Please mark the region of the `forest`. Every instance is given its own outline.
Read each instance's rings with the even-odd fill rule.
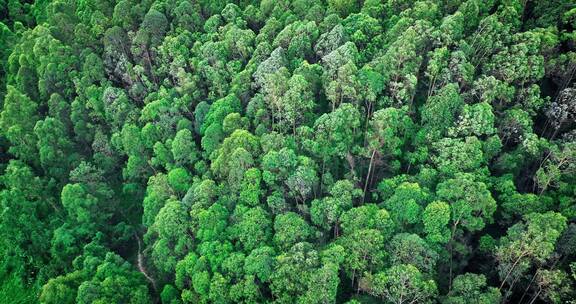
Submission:
[[[499,304],[576,303],[576,0],[0,0],[0,303],[13,304],[265,304]]]

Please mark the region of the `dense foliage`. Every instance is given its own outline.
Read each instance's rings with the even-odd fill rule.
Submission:
[[[424,303],[569,303],[576,298],[576,3],[572,0],[240,0],[229,3],[223,0],[0,0],[0,302],[5,303],[153,303],[172,304],[195,303],[394,303],[401,304]]]

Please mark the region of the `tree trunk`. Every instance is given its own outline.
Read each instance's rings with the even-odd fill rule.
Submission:
[[[515,268],[519,261],[524,257],[526,253],[524,252],[521,253],[521,254],[516,260],[513,264],[510,269],[507,273],[502,282],[499,288],[499,292],[501,290],[506,282],[506,281],[512,272]]]
[[[365,182],[364,191],[362,200],[362,204],[364,204],[367,190],[368,188],[370,177],[370,176],[372,169],[374,158],[376,153],[376,149],[374,149],[371,157],[369,166],[368,171]]]

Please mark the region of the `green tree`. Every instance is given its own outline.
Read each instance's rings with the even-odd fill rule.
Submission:
[[[437,288],[434,280],[428,280],[419,272],[417,268],[411,265],[398,265],[390,268],[383,272],[376,273],[373,278],[372,287],[370,293],[387,301],[393,303],[409,303],[413,302],[424,303],[433,303],[432,299],[437,293]]]
[[[508,291],[512,291],[518,279],[528,271],[534,263],[541,263],[547,260],[553,252],[557,241],[563,231],[566,227],[566,218],[560,214],[553,212],[542,213],[532,213],[525,216],[523,221],[516,224],[509,228],[506,235],[500,241],[500,245],[495,248],[495,254],[498,265],[498,273],[501,281],[500,290],[507,285]],[[504,295],[505,297],[509,294],[505,291]]]
[[[237,221],[231,228],[230,234],[233,239],[238,239],[246,252],[250,252],[254,249],[268,244],[272,236],[272,223],[266,211],[259,207],[251,208],[247,208],[238,204],[235,210],[233,216]]]
[[[426,190],[421,188],[418,183],[410,183],[406,182],[401,184],[395,189],[394,193],[383,205],[389,210],[391,215],[396,223],[405,227],[416,224],[422,220],[422,216],[421,214],[428,199],[429,195]]]
[[[335,183],[330,190],[331,197],[326,197],[320,200],[316,200],[312,201],[310,212],[311,214],[312,222],[316,225],[328,230],[334,227],[334,232],[335,236],[338,236],[338,232],[339,220],[342,213],[353,207],[353,200],[358,194],[359,189],[355,189],[353,184],[347,180],[342,180]]]
[[[8,86],[1,113],[0,114],[0,124],[2,131],[2,135],[6,137],[10,142],[9,152],[20,159],[31,164],[37,164],[37,150],[36,143],[37,139],[33,132],[36,121],[40,119],[37,113],[38,105],[28,97],[12,86]]]
[[[422,110],[422,121],[429,131],[427,136],[432,141],[440,138],[445,135],[449,128],[454,126],[457,112],[458,114],[463,104],[463,100],[459,94],[459,90],[457,84],[448,84],[442,88],[434,95],[429,98]]]
[[[156,216],[165,203],[174,193],[170,186],[169,186],[167,177],[165,174],[159,173],[159,174],[152,176],[149,178],[146,190],[146,194],[142,203],[143,207],[142,224],[147,227],[150,227],[153,223]]]
[[[63,181],[80,156],[75,151],[73,143],[69,139],[65,125],[55,118],[48,117],[43,120],[38,121],[33,129],[38,139],[37,145],[40,158],[40,163],[48,175]]]
[[[276,264],[271,279],[270,288],[279,303],[290,303],[295,300],[298,300],[302,291],[307,289],[308,282],[310,281],[314,270],[319,267],[320,262],[317,251],[315,251],[310,243],[297,243],[289,249],[289,251],[280,255],[276,259]]]
[[[345,17],[352,13],[357,12],[359,3],[355,1],[347,0],[330,0],[328,3],[329,8],[333,10],[339,14],[340,16]]]
[[[388,83],[384,91],[388,94],[388,105],[407,105],[411,107],[416,92],[416,88],[418,80],[417,76],[423,59],[421,51],[425,46],[428,38],[426,33],[427,29],[426,23],[413,23],[414,25],[404,29],[389,46],[384,54],[375,58],[370,64],[376,72],[380,73]]]
[[[438,255],[435,250],[416,234],[400,233],[393,237],[389,244],[390,262],[394,265],[410,264],[418,269],[421,273],[431,274],[435,272],[436,264],[438,259]]]
[[[47,195],[48,189],[45,180],[34,175],[33,169],[19,160],[11,160],[4,169],[4,173],[0,178],[2,189],[0,193],[0,205],[4,211],[1,215],[0,220],[1,233],[0,238],[0,247],[4,254],[0,260],[4,276],[11,280],[16,280],[27,277],[42,270],[42,265],[46,265],[50,246],[50,239],[54,225],[53,221],[56,211],[55,206],[56,202],[53,198]]]
[[[306,114],[312,111],[315,105],[311,88],[311,86],[304,76],[295,73],[287,82],[288,88],[282,98],[281,105],[281,112],[283,117],[279,121],[285,121],[288,126],[291,126],[293,135],[296,135],[296,127],[304,121]]]
[[[451,217],[451,212],[450,205],[441,201],[434,201],[427,205],[423,213],[422,218],[424,225],[424,230],[426,233],[427,240],[433,243],[438,243],[443,244],[448,242],[451,235],[450,230],[448,227]]]
[[[497,288],[488,286],[485,277],[481,275],[469,273],[457,276],[454,280],[452,287],[447,297],[443,303],[456,304],[460,304],[468,303],[471,301],[475,301],[482,304],[498,303],[501,299],[500,291]]]
[[[496,203],[486,185],[482,182],[476,180],[474,175],[463,173],[457,175],[455,179],[450,179],[438,185],[436,193],[438,198],[450,204],[452,228],[452,235],[459,228],[464,228],[472,232],[483,229],[486,224],[492,222],[492,217],[496,209]]]
[[[477,137],[472,136],[462,139],[444,138],[433,143],[432,147],[435,153],[432,157],[432,161],[440,172],[448,176],[454,176],[461,172],[481,172],[481,167],[485,164],[486,160],[483,154],[482,143]]]
[[[190,218],[185,206],[180,201],[169,200],[159,211],[154,220],[153,224],[147,234],[156,235],[156,239],[152,245],[152,255],[153,261],[157,268],[165,273],[170,273],[174,272],[178,260],[184,257],[192,246],[193,239],[189,224]]]
[[[221,177],[232,177],[235,172],[231,170],[236,166],[239,166],[242,170],[237,176],[237,181],[240,182],[244,173],[243,171],[249,168],[252,164],[251,158],[258,156],[260,152],[260,147],[259,142],[256,137],[246,130],[235,130],[230,136],[226,138],[219,149],[214,152],[213,161],[211,165],[212,170]]]
[[[322,160],[321,183],[322,184],[327,163],[336,158],[342,159],[351,154],[352,148],[357,139],[360,123],[360,114],[357,109],[348,103],[344,103],[334,111],[328,114],[324,114],[317,119],[314,124],[314,135],[313,139],[305,140],[304,145]]]
[[[174,168],[168,172],[167,179],[168,183],[176,193],[184,194],[190,188],[191,179],[190,175],[186,169],[182,168]]]
[[[244,270],[246,274],[253,275],[263,282],[268,282],[274,271],[275,256],[275,252],[273,248],[268,246],[262,246],[251,251],[247,257],[244,266]]]
[[[119,302],[139,304],[151,303],[152,301],[149,295],[147,286],[142,275],[131,268],[130,264],[126,262],[119,256],[112,253],[108,253],[100,265],[92,278],[82,283],[78,288],[78,294],[76,298],[76,303],[90,303]]]
[[[281,214],[275,217],[274,226],[274,242],[279,248],[286,249],[290,248],[293,245],[300,242],[307,241],[312,234],[312,229],[302,217],[295,213],[291,212],[286,212],[288,213]]]
[[[261,186],[262,175],[259,169],[255,168],[252,168],[247,170],[244,174],[244,176],[239,197],[240,202],[248,206],[258,206],[260,203],[261,196],[264,192]]]
[[[402,151],[413,132],[414,125],[408,114],[408,108],[404,107],[400,109],[392,108],[381,109],[375,112],[369,123],[369,128],[367,129],[366,136],[368,144],[368,150],[366,154],[370,159],[367,176],[366,175],[364,190],[364,196],[366,196],[371,177],[373,170],[374,163],[378,160],[391,159],[393,163],[390,167],[399,168],[399,162],[397,158],[401,157]]]
[[[339,107],[341,103],[354,101],[359,94],[356,88],[360,89],[357,77],[357,70],[356,62],[358,55],[358,51],[353,42],[348,42],[321,58],[324,64],[323,83],[327,96],[331,103],[332,107],[332,111]]]
[[[477,181],[473,175],[466,173],[456,174],[455,179],[450,179],[439,184],[436,192],[437,198],[450,204],[450,209],[451,213],[450,220],[450,239],[448,242],[450,253],[449,263],[450,281],[452,280],[454,250],[457,246],[455,239],[466,231],[471,233],[482,230],[487,223],[491,223],[497,206],[496,202],[487,187],[483,182]]]

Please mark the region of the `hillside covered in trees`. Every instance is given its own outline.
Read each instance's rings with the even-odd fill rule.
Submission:
[[[576,31],[576,2],[572,0],[233,0],[0,0],[0,303],[85,304],[230,304],[234,303],[311,304],[419,304],[576,303]]]

